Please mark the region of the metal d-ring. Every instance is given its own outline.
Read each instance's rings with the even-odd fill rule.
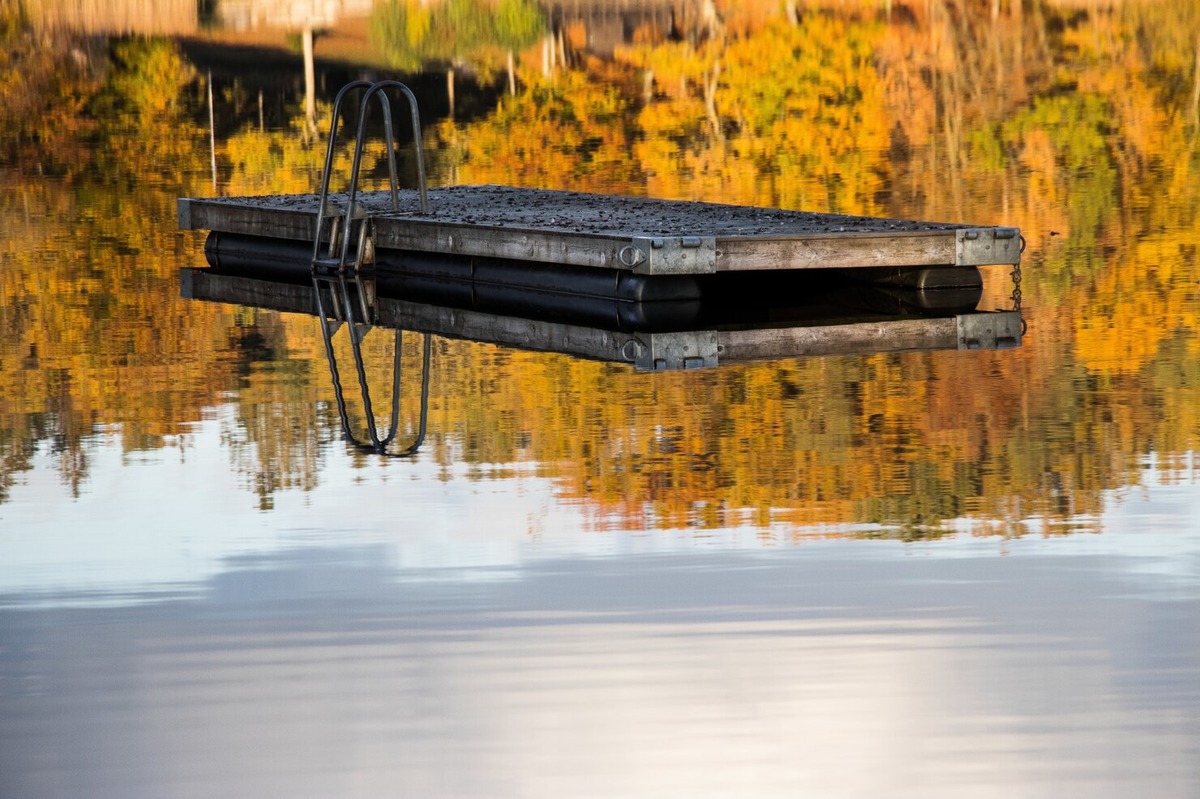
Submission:
[[[641,249],[631,244],[623,246],[618,253],[618,260],[623,267],[632,268],[640,264],[646,260],[646,255]]]

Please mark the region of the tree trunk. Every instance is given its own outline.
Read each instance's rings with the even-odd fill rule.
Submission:
[[[307,123],[311,131],[316,131],[315,85],[314,48],[313,29],[311,25],[307,25],[304,29],[302,34],[304,67],[305,91],[305,110]]]
[[[1197,128],[1197,138],[1200,138],[1200,36],[1198,36],[1196,43],[1196,54],[1192,96],[1190,107],[1190,120]]]

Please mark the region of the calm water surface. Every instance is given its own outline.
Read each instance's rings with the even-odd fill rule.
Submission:
[[[488,182],[1020,226],[1027,240],[1020,297],[1030,331],[1018,351],[878,354],[770,361],[701,372],[644,374],[616,365],[441,339],[434,341],[427,442],[411,460],[356,454],[342,436],[314,319],[179,299],[178,269],[203,264],[202,237],[176,230],[175,197],[312,190],[324,144],[307,130],[297,83],[198,60],[170,40],[41,40],[5,16],[0,276],[0,795],[17,797],[404,796],[1197,796],[1200,791],[1200,209],[1195,8],[1181,2],[1080,14],[1040,3],[1007,15],[998,41],[987,18],[952,26],[937,3],[898,17],[806,15],[798,24],[726,11],[724,45],[654,40],[543,76],[538,45],[518,63],[516,95],[461,79],[456,118],[435,98],[424,130],[435,185]],[[1008,270],[988,269],[984,308],[1012,306]],[[216,175],[211,170],[206,75],[213,65]],[[374,376],[391,355],[381,334],[366,341]],[[997,94],[970,96],[971,77],[999,77]],[[404,406],[404,436],[416,430],[416,407]],[[356,72],[324,70],[331,88]]]

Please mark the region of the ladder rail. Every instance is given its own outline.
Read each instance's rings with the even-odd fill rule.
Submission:
[[[355,80],[343,86],[334,99],[315,225],[311,269],[319,321],[344,437],[359,451],[393,457],[411,457],[424,442],[427,430],[431,353],[431,335],[424,333],[419,420],[414,442],[400,452],[389,452],[400,430],[403,330],[396,330],[392,369],[391,421],[385,434],[381,436],[376,420],[361,344],[373,324],[373,278],[362,276],[366,247],[372,226],[371,215],[358,206],[358,189],[370,104],[378,95],[387,153],[391,211],[399,211],[399,183],[391,99],[386,92],[393,89],[406,99],[410,111],[421,213],[428,214],[428,192],[419,111],[415,95],[405,84],[394,80],[375,81]],[[334,208],[328,197],[343,101],[354,90],[363,90],[359,103],[350,181],[344,210]],[[369,440],[362,441],[352,428],[332,338],[344,323],[347,327]],[[322,233],[328,217],[332,217],[327,256],[321,257]],[[356,315],[347,273],[352,277],[359,307]],[[350,239],[356,239],[354,258],[350,259]],[[324,299],[327,288],[332,306],[327,310]]]
[[[362,216],[360,234],[364,236],[369,214],[361,214],[357,205],[363,153],[366,139],[368,114],[372,98],[378,97],[383,121],[385,146],[388,162],[389,192],[392,212],[399,211],[399,178],[396,152],[392,105],[388,90],[393,89],[405,98],[409,108],[415,158],[420,209],[423,214],[429,213],[428,190],[419,109],[415,95],[407,85],[395,80],[371,81],[361,79],[349,82],[340,89],[334,100],[320,187],[313,240],[312,262],[315,268],[319,265],[336,266],[339,271],[345,270],[349,264],[356,269],[361,266],[362,243],[354,260],[350,261],[350,241],[355,220]],[[357,125],[346,209],[335,218],[343,220],[339,256],[335,262],[334,257],[338,236],[336,219],[330,234],[328,258],[322,263],[320,245],[327,218],[335,213],[329,202],[330,186],[341,118],[341,108],[347,97],[353,90],[364,90],[358,106]]]
[[[315,268],[320,256],[320,246],[322,231],[328,209],[328,196],[340,117],[341,106],[346,96],[355,89],[368,89],[374,84],[366,80],[355,80],[342,87],[334,99],[319,195],[319,200],[315,225],[312,259]],[[332,256],[333,238],[331,233],[331,249],[330,256]]]
[[[371,100],[377,93],[380,97],[383,117],[385,141],[389,162],[390,194],[393,211],[399,211],[398,182],[391,105],[386,89],[396,88],[407,101],[410,108],[420,207],[422,214],[428,214],[428,193],[420,124],[419,110],[415,96],[404,83],[393,80],[382,80],[371,85],[360,100],[358,124],[348,197],[348,214],[352,214],[356,207],[363,150],[365,145],[366,123]],[[350,247],[349,220],[341,242],[342,246],[339,268],[344,269],[349,257]],[[355,269],[359,266],[356,258]]]
[[[420,209],[422,214],[428,214],[428,194],[419,109],[415,95],[406,84],[395,80],[381,80],[368,89],[360,104],[360,114],[365,113],[371,96],[378,91],[385,98],[387,89],[396,89],[406,100],[409,108],[417,175]],[[389,147],[391,176],[393,211],[399,210],[396,189],[398,183],[394,155],[394,147]],[[385,135],[389,142],[393,142],[392,133],[391,103],[386,101],[383,104]],[[362,131],[360,119],[360,136]]]
[[[353,304],[350,297],[350,286],[345,274],[333,276],[313,276],[317,310],[339,418],[345,440],[360,452],[394,458],[412,457],[423,444],[427,434],[429,389],[431,380],[432,336],[427,333],[422,334],[423,341],[418,424],[413,440],[402,451],[389,451],[401,429],[401,412],[403,344],[403,330],[396,330],[392,363],[391,417],[386,433],[381,436],[375,416],[361,343],[372,326],[355,321]],[[356,432],[351,422],[332,337],[343,324],[347,325],[363,409],[368,440],[363,440]],[[324,298],[326,288],[333,306],[327,309]]]

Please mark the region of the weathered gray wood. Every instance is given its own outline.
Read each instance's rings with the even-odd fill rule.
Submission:
[[[441,307],[384,298],[379,304],[379,323],[384,326],[453,338],[489,343],[526,350],[562,353],[594,360],[625,361],[620,349],[632,338],[632,334],[612,332],[586,326],[502,316],[475,311]]]
[[[958,325],[955,317],[894,320],[837,325],[767,329],[718,331],[718,355],[722,362],[755,360],[794,357],[918,350],[958,349]]]
[[[468,256],[491,257],[602,268],[619,268],[618,255],[624,243],[604,236],[584,233],[570,233],[488,227],[474,227],[458,224],[406,219],[379,218],[377,222],[374,242],[377,249],[411,250]]]
[[[929,231],[914,233],[879,234],[829,234],[790,239],[774,238],[718,239],[717,271],[883,267],[892,266],[955,266],[955,231]]]
[[[504,258],[599,268],[627,269],[648,274],[695,273],[718,271],[1009,264],[1019,262],[1019,232],[1015,229],[813,213],[759,208],[493,186],[459,186],[430,191],[430,213],[420,214],[414,192],[402,193],[400,212],[391,212],[384,191],[360,194],[363,207],[371,214],[376,248]],[[312,240],[317,203],[316,195],[281,195],[268,197],[181,199],[178,218],[181,227],[294,240]],[[346,197],[335,194],[332,203],[345,206]]]
[[[262,207],[252,203],[239,203],[219,202],[206,198],[181,198],[178,202],[179,225],[181,229],[206,230],[291,240],[312,241],[314,234],[316,200],[312,204],[312,208]]]
[[[315,292],[311,284],[290,284],[225,274],[209,269],[183,268],[180,273],[180,293],[182,298],[215,302],[231,303],[285,312],[316,314]]]

